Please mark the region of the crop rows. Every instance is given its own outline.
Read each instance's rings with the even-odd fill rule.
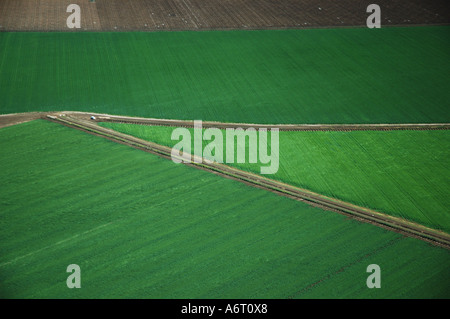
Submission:
[[[344,29],[184,32],[134,33],[0,33],[0,79],[1,113],[72,110],[158,118],[277,124],[330,123],[435,123],[450,122],[447,108],[450,92],[447,76],[450,72],[450,62],[447,37],[448,27],[382,29],[375,31],[367,29]]]
[[[329,212],[185,166],[178,166],[170,161],[55,124],[39,120],[0,129],[0,144],[3,150],[0,157],[2,183],[0,187],[1,223],[0,240],[2,285],[0,292],[2,297],[69,298],[134,298],[300,298],[316,295],[323,297],[448,297],[446,279],[450,255],[446,250],[369,225],[351,221],[340,215]],[[365,267],[370,263],[379,263],[386,271],[386,289],[372,290],[365,286]],[[67,264],[78,263],[82,270],[83,289],[67,289],[65,282]],[[330,290],[328,284],[342,279],[347,285]]]

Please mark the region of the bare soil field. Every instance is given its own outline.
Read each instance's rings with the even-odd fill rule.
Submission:
[[[70,13],[66,13],[67,6],[73,2],[81,6],[81,31],[120,31],[191,30],[261,29],[365,26],[368,15],[365,8],[374,1],[368,0],[226,0],[155,0],[151,1],[141,0],[96,0],[92,3],[88,0],[1,0],[0,4],[0,31],[71,31],[80,29],[67,29],[66,20]],[[447,0],[379,0],[375,2],[381,7],[381,26],[439,24],[450,24],[450,13]]]
[[[88,0],[77,1],[73,0],[0,0],[0,31],[70,31],[75,30],[67,28],[66,21],[70,14],[66,12],[68,6],[74,3],[79,4],[81,11],[81,30],[90,30],[94,31],[100,29],[99,18],[97,14],[97,7]]]

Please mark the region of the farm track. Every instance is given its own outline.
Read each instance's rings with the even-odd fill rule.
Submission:
[[[239,123],[228,123],[208,121],[202,121],[202,128],[217,128],[221,129],[232,128],[240,128],[244,129],[253,128],[257,130],[262,129],[267,129],[276,128],[282,131],[381,131],[404,130],[446,130],[450,129],[450,123],[397,124],[261,124]],[[89,120],[91,116],[94,116],[96,122],[109,122],[144,125],[159,126],[166,126],[194,128],[194,121],[181,120],[161,119],[133,117],[91,113],[73,112],[62,112],[64,114],[86,120]]]
[[[7,114],[0,115],[0,128],[1,128],[22,123],[34,120],[41,118],[45,118],[48,113],[46,112],[29,112],[25,113],[21,113]]]
[[[242,29],[246,30],[269,29],[366,26],[367,13],[365,8],[374,1],[368,0],[276,0],[208,0],[97,0],[93,2],[82,0],[75,2],[81,7],[81,29],[67,29],[66,20],[69,15],[66,11],[67,6],[73,2],[69,0],[1,0],[0,5],[0,31],[167,31],[190,30],[233,30]],[[381,26],[424,25],[441,25],[450,23],[450,16],[447,0],[377,0],[382,12]]]
[[[314,206],[339,213],[360,221],[369,223],[393,231],[395,231],[405,236],[417,238],[438,246],[448,249],[450,249],[450,235],[444,232],[433,229],[399,218],[388,215],[322,195],[258,175],[247,172],[218,163],[206,163],[201,161],[202,159],[195,156],[189,155],[191,162],[184,165],[186,165],[209,171],[221,176],[239,181],[249,185],[270,191],[278,194],[287,197],[308,203]],[[100,126],[94,121],[87,120],[91,115],[102,116],[98,114],[74,112],[60,112],[62,113],[46,114],[45,119],[87,132],[120,143],[155,154],[167,159],[171,159],[171,148],[147,141],[109,129]],[[177,121],[174,121],[174,126],[177,126]],[[444,124],[448,128],[448,124]]]

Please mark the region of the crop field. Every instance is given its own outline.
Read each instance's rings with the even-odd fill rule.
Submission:
[[[269,123],[436,123],[449,122],[448,103],[450,99],[450,54],[448,36],[450,27],[446,26],[423,27],[368,29],[324,29],[290,30],[118,33],[0,33],[0,113],[72,110],[161,118],[213,120],[227,122]]]
[[[53,123],[38,120],[0,129],[1,165],[0,206],[0,297],[39,298],[308,298],[449,298],[450,294],[447,282],[442,278],[449,278],[450,251],[367,224],[362,224],[335,213],[326,211],[196,169],[175,164],[168,160]],[[382,289],[367,289],[365,267],[371,263],[377,263],[387,271]],[[66,265],[77,262],[83,270],[83,289],[66,289]]]
[[[0,0],[0,299],[98,299],[294,299],[327,298],[350,299],[450,299],[450,112],[450,13],[447,0],[379,0],[382,28],[367,27],[369,0],[76,0]],[[202,120],[206,127],[233,128],[239,126],[256,128],[279,127],[279,154],[275,151],[278,170],[274,175],[258,175],[267,164],[250,162],[248,142],[235,144],[235,163],[174,163],[170,158],[174,128],[191,127],[194,120]],[[69,3],[79,4],[81,28],[71,30],[67,24]],[[381,267],[381,289],[370,289],[368,265]],[[81,268],[81,289],[70,289],[68,264]],[[245,163],[236,163],[238,149],[246,151]],[[222,152],[226,154],[226,137],[224,133]]]
[[[272,178],[322,194],[420,223],[429,227],[450,232],[450,217],[447,212],[450,202],[447,191],[450,187],[448,177],[450,173],[450,134],[446,131],[395,131],[311,132],[279,131],[279,170]],[[153,142],[172,147],[179,142],[170,139],[174,127],[154,126],[114,123],[100,123],[100,125]],[[230,165],[259,174],[261,166],[268,166],[260,163],[249,163],[248,155],[249,151],[247,142],[245,151],[246,163],[237,163],[237,146],[235,145],[235,161]],[[195,129],[190,129],[192,137]],[[226,145],[224,132],[223,145]],[[195,150],[192,142],[191,150]]]

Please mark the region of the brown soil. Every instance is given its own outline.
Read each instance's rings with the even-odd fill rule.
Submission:
[[[42,112],[30,112],[28,113],[20,113],[12,114],[0,115],[0,128],[22,123],[34,120],[41,118],[45,118],[48,113]]]
[[[167,30],[252,29],[303,28],[320,27],[365,26],[368,15],[366,8],[373,0],[212,0],[97,0],[93,2],[86,0],[1,0],[0,4],[0,30],[37,31],[75,31],[66,27],[66,20],[70,13],[66,13],[67,6],[73,2],[81,6],[82,31],[124,31],[139,30],[144,31]],[[378,0],[381,10],[382,26],[438,24],[450,24],[450,12],[447,0]]]

